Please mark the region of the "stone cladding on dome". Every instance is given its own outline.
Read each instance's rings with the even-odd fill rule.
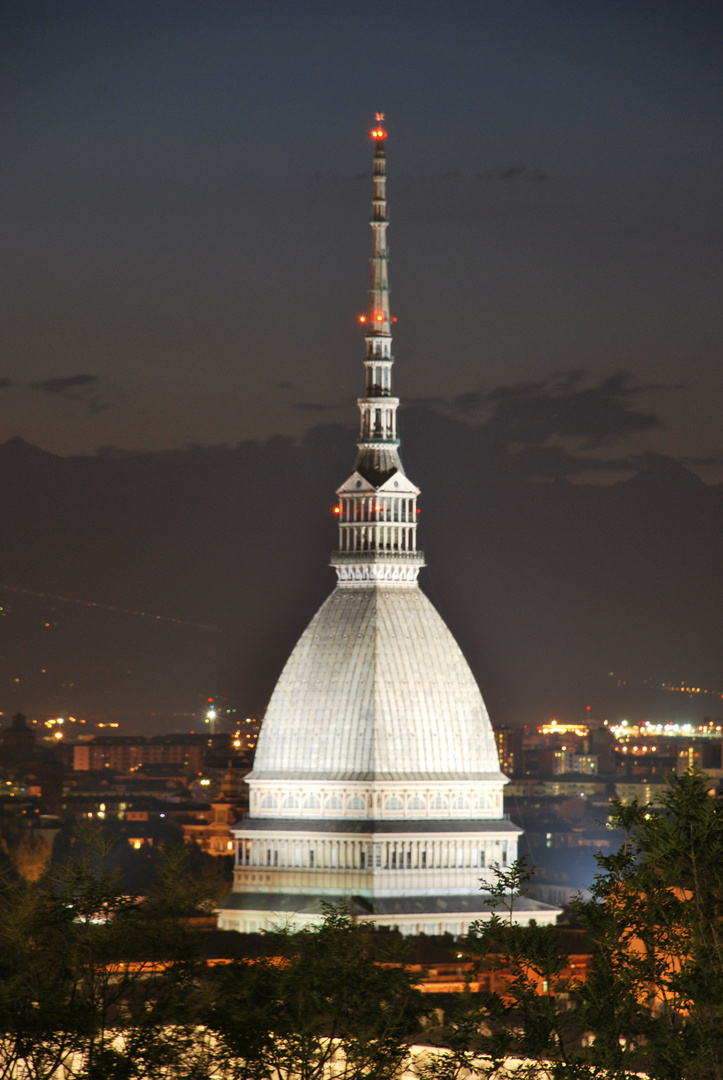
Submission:
[[[252,780],[443,781],[502,781],[491,725],[479,689],[459,647],[434,607],[417,585],[410,588],[380,582],[374,586],[337,587],[317,613],[295,647],[273,692],[257,749]]]

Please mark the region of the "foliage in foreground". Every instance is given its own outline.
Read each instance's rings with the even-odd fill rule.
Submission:
[[[193,1028],[197,1006],[195,941],[184,920],[204,899],[184,872],[183,851],[167,851],[157,881],[144,899],[119,893],[113,876],[107,869],[107,849],[101,837],[95,836],[82,857],[58,867],[38,886],[8,878],[0,883],[0,1080],[13,1077],[49,1080],[63,1066],[68,1077],[92,1080],[120,1080],[164,1074],[160,1070],[181,1056]]]
[[[153,886],[144,898],[119,892],[101,838],[40,881],[0,879],[0,1080],[51,1080],[62,1066],[69,1080],[321,1080],[396,1080],[407,1066],[422,1080],[462,1080],[503,1075],[511,1057],[517,1059],[516,1080],[626,1080],[641,1071],[659,1080],[723,1080],[723,810],[696,772],[671,781],[662,812],[616,803],[611,819],[626,835],[620,852],[597,860],[600,868],[589,901],[577,901],[577,917],[591,953],[585,978],[574,968],[557,927],[515,926],[513,905],[531,877],[523,862],[501,870],[492,896],[499,913],[473,926],[464,948],[480,972],[493,973],[489,992],[473,991],[474,978],[463,994],[446,997],[443,1016],[414,986],[400,956],[380,953],[380,937],[338,908],[328,908],[321,928],[265,935],[262,956],[208,969],[186,917],[204,903],[203,889],[195,884],[182,851],[167,850]],[[408,1044],[422,1041],[433,1047],[409,1064]]]
[[[414,986],[397,953],[381,952],[369,929],[354,924],[346,911],[330,907],[319,930],[281,931],[269,936],[269,956],[252,962],[243,961],[226,968],[217,976],[215,1002],[209,1025],[219,1038],[227,1061],[234,1061],[233,1077],[321,1080],[330,1073],[344,1080],[391,1080],[399,1074],[428,1005],[423,996]]]
[[[475,924],[466,943],[467,954],[481,967],[500,973],[502,986],[489,995],[465,994],[448,1010],[438,1041],[448,1049],[427,1067],[423,1080],[455,1080],[469,1071],[492,1074],[508,1056],[529,1060],[517,1077],[546,1075],[554,1080],[614,1080],[642,1072],[661,1080],[721,1080],[723,1070],[723,805],[708,796],[702,775],[694,772],[670,780],[661,813],[639,805],[614,803],[610,822],[626,835],[622,848],[612,856],[597,856],[600,869],[588,900],[575,902],[578,923],[585,931],[590,954],[586,978],[580,978],[571,957],[560,947],[561,935],[557,927],[514,926],[511,906],[530,875],[520,861],[507,871],[498,870],[498,899],[510,912]]]
[[[73,858],[37,884],[7,877],[0,882],[0,1080],[48,1080],[61,1075],[69,1080],[243,1080],[320,1080],[330,1073],[346,1080],[394,1080],[407,1056],[407,1040],[416,1037],[426,1004],[398,956],[382,955],[372,930],[355,925],[345,911],[330,907],[319,930],[280,931],[266,936],[264,956],[209,968],[198,954],[198,939],[188,926],[188,915],[203,907],[206,897],[188,873],[187,851],[167,849],[153,886],[144,898],[121,893],[108,863],[108,847],[99,833]]]

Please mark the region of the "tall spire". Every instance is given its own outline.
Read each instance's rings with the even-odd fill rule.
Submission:
[[[359,319],[365,326],[365,396],[358,399],[360,426],[355,472],[337,492],[339,502],[335,510],[339,517],[339,549],[332,558],[341,584],[384,581],[414,585],[420,567],[424,565],[423,555],[416,550],[417,487],[405,476],[398,449],[397,422],[398,398],[392,396],[391,375],[393,364],[391,326],[394,321],[390,313],[388,272],[385,132],[383,128],[384,114],[376,114],[377,125],[371,133],[375,143],[371,224],[373,237],[368,312]]]
[[[370,221],[373,235],[368,313],[362,319],[366,326],[366,396],[357,400],[361,415],[360,419],[359,452],[356,466],[372,483],[378,483],[393,472],[402,468],[397,449],[398,445],[396,414],[399,400],[391,396],[391,370],[393,365],[388,270],[387,239],[386,163],[385,146],[386,132],[382,129],[383,114],[377,114],[377,126],[371,133],[375,141],[372,211]]]
[[[373,232],[370,291],[368,316],[370,335],[389,338],[390,334],[389,293],[387,262],[386,230],[388,225],[386,194],[386,161],[384,144],[387,133],[379,126],[371,133],[375,141],[372,211],[370,222]],[[383,114],[377,114],[377,120],[383,119]]]

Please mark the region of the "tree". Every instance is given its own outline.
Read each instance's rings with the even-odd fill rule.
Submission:
[[[511,914],[516,896],[523,892],[528,874],[523,862],[499,873],[493,894],[510,915],[473,924],[464,950],[479,968],[498,973],[498,986],[487,994],[467,993],[449,1009],[436,1041],[448,1048],[421,1069],[429,1080],[454,1080],[471,1072],[491,1076],[510,1055],[526,1062],[515,1075],[570,1080],[626,1080],[641,1071],[658,1080],[720,1080],[723,1076],[723,804],[709,796],[702,775],[691,771],[680,778],[671,777],[661,810],[613,801],[609,825],[624,831],[621,849],[611,856],[598,856],[599,869],[588,902],[578,898],[575,907],[579,924],[586,933],[589,961],[585,978],[579,977],[555,927],[513,926]]]
[[[345,1080],[392,1080],[400,1074],[408,1053],[407,1040],[415,1036],[427,1008],[423,995],[415,989],[398,953],[383,948],[371,929],[355,924],[344,908],[328,907],[319,929],[283,930],[267,935],[267,956],[230,965],[219,972],[216,981],[216,1004],[208,1018],[209,1026],[218,1036],[227,1076],[247,1080],[276,1077],[280,1080],[321,1080],[330,1073]]]
[[[47,838],[37,831],[29,829],[21,829],[16,832],[7,847],[10,860],[17,873],[28,882],[37,882],[42,876],[50,860],[52,852],[52,844]]]
[[[96,836],[76,857],[35,883],[16,878],[8,868],[0,880],[0,1080],[51,1080],[61,1066],[72,1080],[267,1080],[396,1080],[406,1063],[409,1043],[423,1035],[437,1047],[415,1064],[420,1080],[462,1080],[472,1074],[490,1078],[509,1057],[519,1058],[518,1080],[627,1080],[641,1071],[658,1080],[723,1080],[723,804],[709,796],[700,773],[671,778],[662,809],[612,803],[610,821],[625,837],[617,854],[598,858],[599,868],[589,901],[577,900],[577,917],[586,934],[589,957],[585,978],[574,969],[557,927],[515,926],[513,911],[531,876],[523,860],[498,870],[491,903],[501,911],[473,925],[464,950],[478,974],[491,971],[494,981],[483,993],[471,984],[448,1006],[442,1024],[430,1026],[430,1002],[414,988],[402,954],[383,945],[395,939],[354,923],[347,910],[328,907],[321,928],[265,934],[263,955],[209,970],[200,962],[186,916],[203,902],[203,891],[188,874],[185,852],[168,849],[146,897],[122,894],[108,865],[107,846]]]
[[[597,1035],[589,1056],[597,1063],[609,1062],[647,1070],[662,1080],[719,1080],[723,1075],[723,803],[709,796],[703,775],[692,770],[679,778],[671,777],[660,814],[634,803],[628,806],[615,803],[612,823],[625,830],[625,843],[616,855],[599,858],[602,873],[597,877],[590,902],[578,904],[579,915],[594,944],[593,962],[585,987],[585,1022]]]
[[[320,928],[266,935],[264,957],[208,970],[197,955],[197,937],[188,929],[187,916],[203,902],[203,891],[188,874],[186,851],[168,850],[145,898],[121,892],[109,863],[108,843],[97,833],[78,844],[79,853],[34,885],[7,875],[0,883],[0,1079],[48,1080],[60,1074],[72,1080],[205,1080],[210,1075],[227,1080],[240,1077],[321,1080],[332,1066],[334,1075],[352,1080],[394,1080],[407,1056],[406,1037],[416,1035],[426,1004],[399,957],[381,947],[372,929],[355,926],[348,913],[330,907]]]
[[[516,925],[513,918],[516,899],[525,893],[534,871],[528,868],[525,856],[505,868],[494,866],[495,882],[484,886],[491,899],[490,907],[504,909],[504,917],[494,911],[489,918],[472,923],[462,954],[474,963],[468,982],[479,981],[482,973],[494,980],[490,991],[473,993],[470,987],[445,1010],[444,1022],[431,1038],[442,1051],[423,1060],[419,1070],[422,1080],[455,1080],[472,1075],[494,1077],[511,1056],[521,1061],[514,1074],[520,1080],[540,1076],[571,1076],[580,1022],[572,1008],[579,988],[571,967],[571,959],[561,947],[558,928]],[[546,1063],[541,1071],[540,1060]]]
[[[189,1048],[193,1046],[201,992],[195,941],[184,920],[203,898],[185,871],[182,851],[167,851],[154,885],[145,898],[121,894],[107,865],[108,847],[99,835],[89,837],[82,855],[55,869],[40,886],[6,880],[0,888],[0,1076],[25,1076],[34,1080],[49,1080],[62,1064],[65,1076],[86,1080],[126,1080],[192,1075],[186,1068]]]
[[[73,1049],[74,1024],[71,1018],[73,981],[63,956],[63,929],[67,921],[66,914],[47,902],[47,896],[24,881],[13,880],[6,873],[0,882],[0,1077],[4,1080],[24,1075],[37,1080],[49,1080]]]

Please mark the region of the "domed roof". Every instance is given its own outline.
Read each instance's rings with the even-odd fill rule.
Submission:
[[[253,779],[420,780],[463,780],[500,779],[498,758],[490,721],[475,679],[455,640],[430,602],[416,585],[406,587],[377,585],[370,587],[337,587],[314,617],[295,647],[273,692],[256,751]]]

